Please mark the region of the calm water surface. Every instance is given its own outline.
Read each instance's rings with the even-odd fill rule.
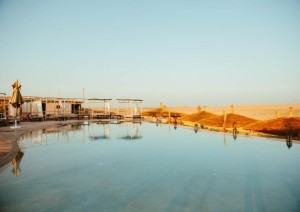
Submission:
[[[115,124],[91,123],[87,125],[73,125],[33,132],[25,135],[19,142],[21,152],[14,162],[5,167],[0,174],[0,211],[181,211],[300,211],[300,145],[294,144],[289,149],[285,142],[275,141],[260,138],[238,137],[235,141],[230,134],[226,135],[201,131],[195,133],[191,130],[165,125],[131,123]]]

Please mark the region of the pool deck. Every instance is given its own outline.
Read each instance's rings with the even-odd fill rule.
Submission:
[[[13,159],[17,154],[19,149],[18,142],[19,137],[25,133],[27,133],[35,130],[42,129],[55,126],[59,126],[67,124],[82,122],[85,120],[69,120],[67,121],[54,121],[32,122],[22,122],[18,125],[22,127],[17,129],[13,129],[9,126],[6,126],[0,127],[0,171],[6,165],[13,160]]]

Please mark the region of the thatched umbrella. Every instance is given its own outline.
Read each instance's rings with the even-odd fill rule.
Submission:
[[[300,117],[292,117],[290,118],[286,117],[282,117],[280,118],[274,119],[256,122],[256,123],[249,124],[243,127],[243,128],[247,130],[251,130],[260,132],[273,134],[278,135],[285,135],[290,134],[295,135],[299,135],[300,129]]]
[[[172,111],[169,109],[165,107],[158,107],[160,108],[156,108],[143,112],[143,116],[160,117],[180,117],[186,114],[183,113],[177,112]]]
[[[248,125],[248,124],[257,122],[257,120],[244,116],[236,114],[230,114],[226,115],[226,121],[224,126],[224,115],[222,115],[210,118],[204,119],[198,121],[201,125],[219,127],[231,128],[238,127],[242,127]]]
[[[132,135],[127,135],[125,136],[121,136],[120,139],[127,140],[134,140],[141,139],[144,137],[136,135],[130,136]]]
[[[191,114],[187,114],[179,118],[179,120],[184,121],[186,121],[197,122],[197,121],[205,119],[210,118],[218,117],[218,115],[208,112],[204,111],[202,111],[195,113]]]
[[[17,120],[16,119],[18,114],[18,110],[20,107],[24,102],[23,98],[20,91],[21,87],[21,85],[17,79],[13,84],[12,86],[13,88],[13,93],[9,102],[10,102],[11,105],[15,108],[16,108],[15,127],[17,122]]]

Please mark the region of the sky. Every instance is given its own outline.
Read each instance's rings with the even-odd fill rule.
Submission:
[[[83,90],[86,98],[143,98],[145,106],[158,106],[161,101],[168,106],[192,106],[201,105],[214,106],[256,104],[285,104],[300,103],[300,0],[245,0],[214,0],[210,1],[192,0],[76,0],[0,0],[0,91],[10,96],[12,92],[11,85],[17,78],[22,85],[22,96],[30,96],[82,98]]]

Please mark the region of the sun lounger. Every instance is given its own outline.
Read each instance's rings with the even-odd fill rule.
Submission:
[[[44,117],[43,116],[33,115],[35,114],[31,114],[27,117],[29,117],[29,121],[33,122],[34,121],[44,121]]]
[[[7,126],[8,124],[8,120],[5,118],[0,118],[0,126]]]

